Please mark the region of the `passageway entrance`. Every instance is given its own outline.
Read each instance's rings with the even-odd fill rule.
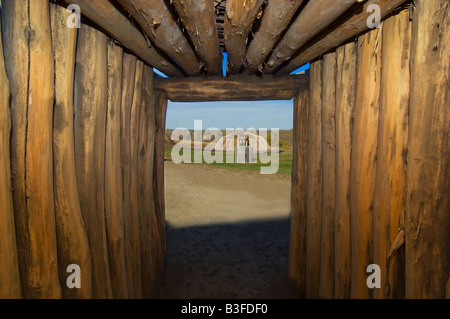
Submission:
[[[165,212],[167,243],[164,275],[158,298],[289,298],[294,296],[289,289],[288,269],[290,226],[290,203],[291,183],[289,174],[278,174],[274,177],[217,165],[193,164],[176,164],[167,159],[164,163],[165,169]],[[161,92],[163,96],[175,102],[192,102],[242,100],[292,100],[299,89],[308,88],[308,75],[289,77],[289,81],[273,81],[252,77],[248,79],[238,78],[196,79],[199,83],[192,84],[192,78],[188,81],[157,78],[154,86]],[[185,92],[179,93],[181,87]],[[293,144],[289,145],[291,153]]]

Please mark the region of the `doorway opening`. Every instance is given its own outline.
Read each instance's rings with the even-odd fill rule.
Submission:
[[[165,147],[165,204],[167,232],[166,262],[163,282],[158,298],[290,298],[288,270],[290,227],[290,199],[291,185],[290,172],[292,164],[293,100],[285,101],[169,103],[167,111]],[[258,135],[261,128],[267,128],[269,144],[278,139],[278,171],[274,174],[260,175],[260,167],[270,165],[261,163],[258,151],[255,163],[228,163],[224,157],[224,163],[174,163],[171,158],[173,149],[179,141],[171,139],[173,131],[178,128],[187,128],[191,133],[193,143],[194,136],[194,120],[203,119],[202,136],[208,128],[219,128],[225,137],[227,128],[255,128]],[[272,128],[279,128],[278,138],[273,137]],[[211,140],[204,139],[202,146],[203,150]],[[194,149],[192,149],[192,162],[194,162]]]

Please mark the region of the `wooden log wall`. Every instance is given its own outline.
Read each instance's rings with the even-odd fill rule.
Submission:
[[[156,131],[165,132],[165,98],[153,92],[153,69],[97,28],[83,23],[80,29],[67,27],[66,21],[71,13],[65,8],[45,0],[3,1],[1,9],[0,66],[0,176],[0,298],[148,298],[153,296],[161,279],[165,249],[164,193],[157,188],[163,185],[162,146],[161,137],[156,144]],[[157,209],[154,205],[154,193],[158,194]]]
[[[381,28],[368,31],[353,41],[342,45],[311,64],[309,103],[305,93],[299,92],[295,100],[295,139],[297,148],[307,150],[307,154],[294,153],[292,180],[292,215],[290,277],[300,297],[315,298],[449,298],[450,224],[450,148],[449,139],[450,121],[448,40],[450,27],[447,0],[415,1],[416,6],[390,16],[382,22]],[[380,288],[369,289],[366,281],[374,271],[366,272],[370,263],[380,266]]]
[[[2,84],[0,90],[0,173],[2,177],[0,184],[0,261],[1,268],[0,275],[0,281],[2,284],[0,287],[0,296],[3,298],[21,298],[21,292],[16,240],[15,230],[14,213],[11,179],[10,145],[11,127],[11,120],[9,107],[10,95],[9,83],[6,72],[3,54],[3,49],[2,40],[0,36],[0,79]]]
[[[165,250],[164,165],[164,135],[168,93],[183,100],[205,99],[205,94],[179,88],[188,80],[155,80],[151,65],[160,66],[168,75],[182,75],[176,66],[167,62],[165,54],[148,48],[142,35],[131,28],[128,20],[120,18],[116,24],[103,18],[101,7],[82,0],[69,1],[90,9],[91,19],[100,26],[82,24],[81,29],[69,29],[66,24],[70,12],[48,0],[2,0],[1,5],[0,80],[0,298],[144,298],[153,297],[162,278]],[[296,93],[294,113],[295,145],[292,179],[292,219],[289,274],[300,297],[311,298],[445,298],[450,296],[450,109],[449,78],[450,8],[447,0],[416,0],[410,8],[386,17],[379,29],[367,30],[361,15],[342,18],[352,22],[312,43],[279,73],[318,56],[317,52],[330,51],[311,63],[309,87],[302,84],[307,78],[284,77],[280,90],[288,100]],[[268,37],[284,51],[279,29],[290,18],[283,19],[270,31],[269,14],[261,24],[263,30],[273,32],[257,36],[248,52],[247,74],[257,72],[271,52],[263,52],[260,45]],[[234,20],[253,21],[262,3],[253,0],[242,16],[228,16],[232,33],[237,32]],[[236,96],[253,92],[255,84],[274,85],[275,77],[249,81],[244,89],[239,85],[249,77],[236,82]],[[237,56],[230,65],[231,73],[238,73],[243,57],[241,41],[227,44]],[[379,264],[381,288],[369,288],[367,267],[371,264]],[[379,0],[383,17],[403,0]],[[100,1],[113,17],[121,14],[109,1]],[[213,86],[236,80],[209,79],[208,83]],[[276,53],[275,66],[290,54],[287,49],[287,56]],[[340,43],[350,35],[358,35],[352,42]],[[194,87],[205,81],[197,79],[189,82]],[[331,20],[341,12],[337,9],[329,14]],[[353,1],[341,1],[343,9]],[[123,42],[124,48],[107,35]],[[197,62],[191,73],[196,74],[199,66]],[[185,22],[193,14],[186,11]],[[292,1],[293,5],[300,6],[302,1]],[[363,3],[364,8],[376,0]],[[277,7],[266,11],[277,13]],[[251,32],[246,26],[241,32]]]

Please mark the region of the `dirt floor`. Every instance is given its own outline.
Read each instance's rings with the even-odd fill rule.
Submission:
[[[288,288],[288,258],[290,222],[290,178],[279,178],[233,169],[191,164],[176,164],[166,161],[165,172],[166,217],[167,223],[167,250],[165,274],[158,298],[265,298],[269,299],[293,297]]]

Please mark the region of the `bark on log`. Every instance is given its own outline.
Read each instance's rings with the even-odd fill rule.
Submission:
[[[270,55],[263,69],[263,73],[268,74],[272,73],[285,61],[289,60],[293,54],[309,40],[329,25],[354,4],[358,1],[356,0],[326,0],[324,1],[312,1],[308,2],[299,15],[295,19],[273,51]]]
[[[77,28],[67,28],[66,21],[70,14],[64,7],[51,3],[51,20],[53,47],[55,63],[55,103],[53,123],[53,156],[54,178],[55,211],[58,254],[59,275],[63,298],[92,298],[92,278],[90,250],[86,230],[81,211],[76,178],[74,140],[74,127],[73,123],[74,111],[73,99],[74,95],[74,76]],[[77,264],[81,270],[80,288],[72,289],[65,284],[68,276],[67,267],[72,264]]]
[[[108,94],[106,128],[105,163],[105,213],[106,229],[108,252],[111,280],[113,295],[114,299],[123,299],[128,298],[128,294],[125,259],[124,222],[123,208],[121,164],[120,134],[121,122],[120,112],[122,85],[122,60],[123,50],[111,40],[107,43],[108,83]]]
[[[406,227],[406,298],[443,298],[450,295],[448,282],[450,271],[450,197],[450,143],[450,98],[449,83],[450,67],[449,63],[450,25],[449,4],[447,0],[425,1],[415,1],[415,7],[412,19],[411,71],[410,116],[407,166]]]
[[[91,255],[93,286],[93,298],[112,298],[112,291],[106,238],[105,217],[105,146],[107,99],[107,65],[106,36],[102,33],[91,27],[83,24],[78,36],[75,73],[75,153],[78,189],[81,209],[88,236]]]
[[[277,42],[281,35],[288,25],[290,21],[303,1],[304,0],[270,0],[264,10],[264,11],[259,29],[255,34],[253,39],[250,43],[246,55],[246,72],[250,75],[262,70],[263,66],[263,63],[271,52],[272,49]]]
[[[223,101],[285,100],[292,99],[300,88],[307,88],[309,85],[309,75],[301,75],[297,76],[286,76],[282,77],[264,76],[265,77],[247,76],[217,77],[178,79],[171,79],[157,78],[155,81],[155,89],[163,92],[165,98],[174,102]]]
[[[293,56],[289,62],[280,68],[277,74],[288,74],[324,53],[346,41],[369,29],[367,20],[374,13],[367,8],[373,4],[379,5],[380,9],[381,18],[384,18],[402,4],[406,0],[370,0],[355,6],[354,10],[350,10],[322,32],[308,42]]]
[[[335,290],[334,280],[335,278],[335,246],[334,242],[335,238],[335,204],[336,150],[335,116],[336,108],[336,53],[332,52],[323,57],[322,90],[322,148],[323,174],[322,181],[323,185],[322,198],[322,234],[321,251],[320,280],[319,297],[329,299],[334,298]]]
[[[99,26],[115,39],[120,42],[148,64],[156,68],[168,76],[183,76],[182,72],[172,63],[168,57],[161,53],[153,47],[149,46],[145,38],[131,23],[128,19],[124,16],[107,0],[98,0],[94,1],[88,0],[68,0],[67,2],[71,4],[75,4],[79,5],[81,9],[81,13]]]
[[[162,279],[165,255],[166,247],[165,207],[164,182],[164,142],[166,117],[167,105],[167,101],[161,93],[158,93],[155,97],[155,121],[156,127],[154,147],[154,167],[153,178],[152,225],[152,254],[153,260],[152,265],[154,273],[154,289],[161,285]]]
[[[28,298],[61,298],[61,291],[59,283],[53,190],[52,139],[52,130],[54,91],[54,66],[51,37],[48,1],[39,0],[35,1],[7,1],[3,3],[3,10],[6,62],[8,75],[11,80],[11,87],[14,98],[12,105],[14,109],[13,118],[13,131],[24,130],[13,138],[11,147],[14,151],[12,157],[14,174],[18,171],[14,184],[17,201],[16,220],[16,231],[23,297]]]
[[[152,188],[154,157],[155,125],[155,112],[153,86],[153,72],[151,68],[144,66],[142,84],[142,96],[140,105],[141,111],[140,119],[138,171],[139,185],[138,183],[139,207],[140,241],[142,280],[142,289],[144,298],[149,298],[153,297],[154,269],[152,263],[153,256],[152,247]]]
[[[357,79],[354,122],[352,136],[351,177],[351,221],[352,259],[351,298],[371,298],[371,291],[366,284],[367,277],[366,270],[367,266],[373,263],[373,199],[375,186],[377,153],[377,144],[379,109],[379,102],[381,62],[381,30],[375,29],[359,37],[358,45]]]
[[[183,69],[186,74],[191,76],[198,75],[202,66],[190,44],[184,35],[168,6],[164,0],[118,0],[122,7],[129,12],[138,23],[153,43],[166,54],[170,57]]]
[[[247,46],[248,37],[254,22],[261,9],[264,0],[251,0],[243,2],[240,0],[227,0],[226,7],[226,12],[224,32],[224,41],[227,53],[227,72],[233,75],[238,74],[241,70],[244,63]]]
[[[350,299],[351,265],[350,206],[350,181],[351,159],[352,133],[353,114],[355,103],[356,72],[357,56],[357,45],[352,42],[337,48],[337,55],[336,101],[336,192],[335,215],[335,298],[340,299]]]
[[[291,233],[289,258],[289,276],[299,298],[305,298],[306,294],[306,203],[305,199],[307,195],[307,158],[308,138],[308,119],[309,97],[309,88],[305,88],[299,90],[294,100],[294,133],[293,140],[294,148],[291,181],[292,179],[291,198]]]
[[[130,182],[130,220],[132,249],[133,270],[134,292],[134,298],[143,298],[142,281],[141,248],[140,221],[139,196],[139,146],[140,124],[141,111],[142,83],[144,63],[138,60],[136,64],[133,99],[131,108],[130,125],[130,149],[131,153],[130,162],[131,171]]]
[[[380,266],[381,272],[381,289],[374,289],[374,298],[404,298],[404,257],[400,251],[388,258],[391,248],[400,230],[400,219],[404,208],[406,169],[406,160],[408,137],[408,124],[410,73],[409,67],[410,45],[410,34],[409,11],[404,11],[399,14],[390,18],[383,22],[382,45],[380,107],[380,117],[378,141],[377,172],[374,200],[374,262]]]
[[[322,106],[322,77],[323,61],[319,60],[311,64],[310,99],[310,103],[308,113],[308,118],[309,122],[308,127],[307,168],[307,192],[306,203],[307,207],[306,218],[306,239],[307,243],[306,258],[306,298],[318,298],[319,294],[320,278],[321,250],[322,212],[322,176],[323,165],[322,154],[322,134],[321,130],[322,122],[321,110]]]
[[[140,296],[139,292],[134,291],[136,282],[134,272],[135,264],[135,259],[133,259],[133,245],[138,245],[139,241],[133,241],[134,237],[132,225],[130,196],[132,167],[131,166],[131,140],[130,136],[131,132],[131,113],[134,91],[136,68],[136,57],[130,54],[124,53],[123,58],[122,83],[122,94],[120,115],[121,119],[120,131],[121,137],[121,162],[123,207],[124,223],[124,237],[125,255],[128,297],[134,300],[136,292]]]
[[[205,63],[205,67],[208,75],[220,75],[222,72],[222,55],[219,49],[219,42],[215,23],[214,6],[214,2],[210,0],[171,0],[182,22],[188,33],[198,55],[201,61]]]
[[[3,52],[2,38],[0,33],[0,81],[1,85],[0,90],[0,176],[2,176],[0,183],[0,283],[0,298],[4,299],[9,298],[14,299],[22,297],[20,282],[20,278],[17,251],[16,237],[14,217],[14,208],[12,194],[10,151],[11,120],[9,107],[10,105],[10,94],[9,83],[5,67]],[[0,18],[0,27],[1,25],[1,16]]]

